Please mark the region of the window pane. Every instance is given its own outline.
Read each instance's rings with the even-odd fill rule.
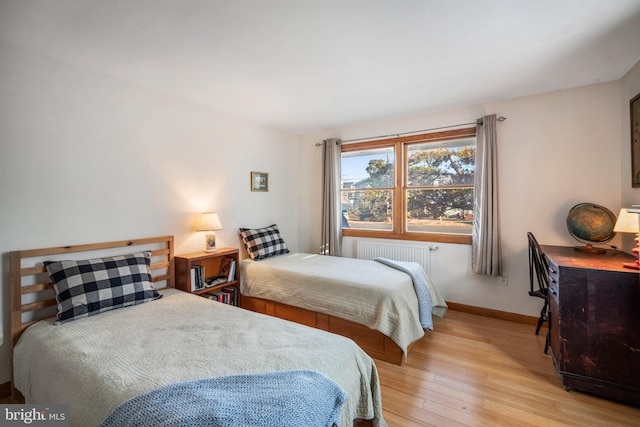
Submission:
[[[418,232],[430,232],[460,234],[471,234],[473,219],[473,189],[468,187],[463,189],[438,189],[416,190],[406,190],[407,198],[406,202],[407,210],[407,231]]]
[[[341,189],[347,189],[376,188],[393,188],[395,184],[394,175],[394,152],[393,147],[346,152],[342,153],[342,182]]]
[[[462,139],[459,140],[414,144],[408,146],[408,165],[407,182],[409,187],[422,186],[430,186],[473,185],[475,165],[475,139]]]
[[[378,230],[393,230],[393,196],[391,190],[354,190],[352,191],[342,191],[342,198],[343,228]]]

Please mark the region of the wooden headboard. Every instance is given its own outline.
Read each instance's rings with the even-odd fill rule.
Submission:
[[[43,264],[43,260],[72,259],[87,259],[105,256],[122,255],[145,250],[151,251],[151,266],[153,282],[165,282],[165,287],[174,287],[174,270],[173,265],[174,245],[173,236],[157,237],[89,244],[16,251],[10,252],[11,314],[11,349],[13,349],[23,331],[29,326],[39,320],[55,315],[54,308],[56,301],[51,282]]]

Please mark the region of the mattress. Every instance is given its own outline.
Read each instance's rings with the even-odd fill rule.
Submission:
[[[375,261],[300,253],[292,253],[255,261],[246,259],[241,262],[240,287],[242,295],[269,300],[334,316],[375,329],[392,339],[406,354],[408,346],[424,336],[424,330],[420,323],[418,302],[411,277],[405,273]]]
[[[248,311],[172,289],[161,290],[163,297],[148,303],[119,309],[60,325],[52,318],[35,323],[23,333],[14,350],[14,385],[24,396],[27,403],[56,403],[69,404],[71,425],[84,427],[98,425],[121,403],[142,393],[170,384],[197,379],[239,374],[303,369],[321,372],[339,385],[349,395],[341,413],[341,425],[351,425],[354,418],[373,419],[375,425],[384,426],[378,376],[374,361],[350,339],[294,323]]]

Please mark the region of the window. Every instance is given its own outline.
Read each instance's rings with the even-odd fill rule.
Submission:
[[[341,188],[343,217],[347,219],[348,226],[355,229],[376,230],[393,230],[393,199],[395,188],[395,155],[394,146],[375,148],[342,152],[342,177]]]
[[[342,173],[341,192],[343,223],[343,235],[354,236],[466,243],[470,243],[473,218],[473,198],[475,159],[475,128],[469,128],[368,142],[342,145]]]

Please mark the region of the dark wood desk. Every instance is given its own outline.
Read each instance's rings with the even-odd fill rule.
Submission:
[[[635,257],[609,249],[605,254],[593,254],[577,251],[573,247],[541,246],[550,262],[549,319],[550,347],[554,363],[567,390],[574,389],[614,399],[635,405],[640,405],[640,275],[638,271],[621,267],[624,262],[633,262]]]

